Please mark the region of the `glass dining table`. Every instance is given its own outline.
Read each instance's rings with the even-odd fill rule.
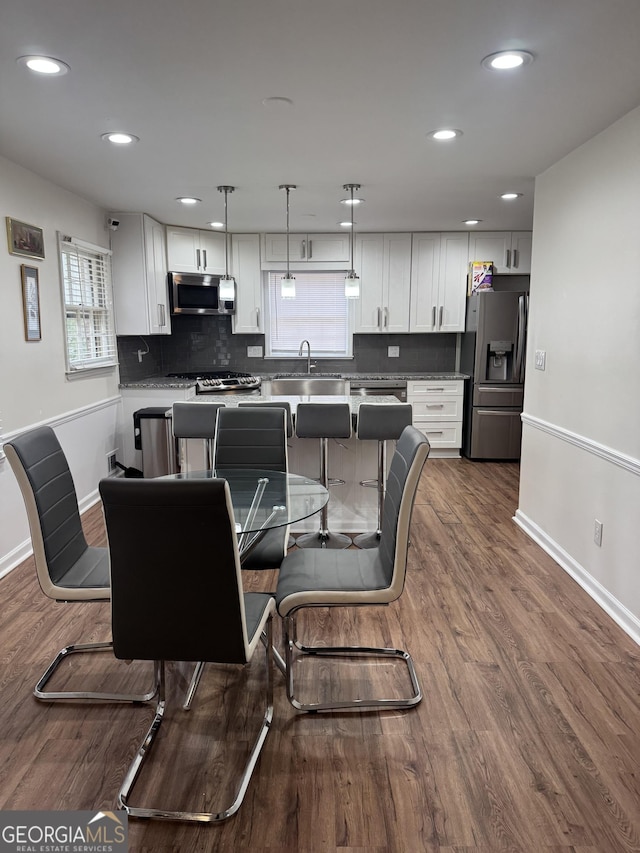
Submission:
[[[322,484],[315,480],[297,474],[263,469],[220,467],[204,471],[189,471],[165,476],[161,479],[223,478],[228,482],[234,513],[235,525],[241,559],[249,553],[266,530],[292,524],[307,518],[320,511],[328,502],[329,492]]]

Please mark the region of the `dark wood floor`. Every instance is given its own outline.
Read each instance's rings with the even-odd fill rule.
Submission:
[[[640,650],[541,549],[528,539],[511,520],[517,505],[517,465],[428,459],[414,511],[407,583],[402,598],[389,607],[330,616],[323,610],[305,624],[310,636],[350,639],[360,631],[366,641],[404,646],[413,653],[425,697],[414,711],[351,714],[297,715],[286,701],[282,680],[276,672],[274,723],[241,811],[222,826],[200,827],[130,820],[130,851],[375,851],[463,853],[500,851],[606,853],[640,850]],[[56,649],[67,642],[109,636],[109,604],[55,604],[38,590],[31,559],[0,581],[0,809],[113,809],[120,780],[152,717],[150,707],[41,704],[30,695],[35,681]],[[243,759],[247,729],[258,724],[263,659],[261,653],[247,670],[221,673],[209,665],[190,714],[173,705],[138,797],[158,806],[223,807],[230,775]],[[88,663],[69,660],[70,679],[85,685],[111,678],[139,679],[140,665],[125,666],[104,655]],[[332,685],[324,668],[309,672],[309,688],[321,691],[369,678],[391,683],[388,667],[377,667],[373,675],[360,664],[344,667]],[[176,702],[182,697],[191,668],[173,664],[168,687]],[[104,543],[100,512],[93,509],[84,519],[93,543]],[[272,588],[274,576],[254,573],[246,581],[251,588]]]

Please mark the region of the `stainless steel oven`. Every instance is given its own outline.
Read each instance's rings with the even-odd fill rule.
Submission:
[[[350,392],[352,395],[375,396],[387,395],[394,396],[401,402],[407,402],[407,382],[403,380],[380,379],[370,380],[352,380],[350,382]]]

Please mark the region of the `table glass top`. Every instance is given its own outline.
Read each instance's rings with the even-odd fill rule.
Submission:
[[[329,493],[318,481],[303,476],[284,472],[255,469],[218,468],[205,471],[191,471],[166,476],[162,479],[203,479],[222,478],[228,481],[233,506],[237,533],[249,533],[279,527],[299,521],[319,512],[328,501]]]

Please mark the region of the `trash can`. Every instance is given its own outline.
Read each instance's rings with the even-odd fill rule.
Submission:
[[[135,448],[142,451],[142,470],[145,478],[152,478],[175,473],[177,469],[176,460],[176,445],[172,430],[171,407],[147,407],[134,412],[133,416],[134,424],[134,438]]]

